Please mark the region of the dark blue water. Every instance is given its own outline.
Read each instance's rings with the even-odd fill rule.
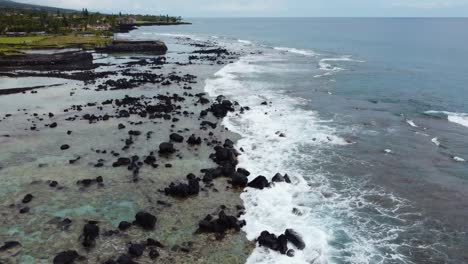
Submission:
[[[294,215],[278,215],[265,213],[265,219],[247,214],[249,222],[277,228],[273,222],[292,221],[307,239],[323,242],[312,246],[295,260],[285,260],[256,250],[249,263],[306,263],[314,259],[326,263],[468,263],[468,229],[468,143],[468,19],[422,18],[243,18],[239,19],[191,19],[191,26],[142,28],[131,33],[131,37],[165,38],[176,34],[223,43],[245,53],[245,58],[223,70],[209,86],[218,93],[224,93],[252,107],[255,114],[228,119],[231,128],[246,137],[238,143],[246,150],[256,144],[262,145],[251,149],[253,162],[241,160],[245,165],[258,166],[253,171],[261,173],[277,170],[288,170],[307,182],[311,190],[291,195],[291,204],[303,208],[306,215],[293,222]],[[255,197],[243,197],[247,205],[268,201],[289,192],[278,187],[278,193]],[[283,143],[265,136],[269,130],[286,132],[287,137]],[[257,107],[262,100],[271,100],[275,109],[267,118],[264,108]],[[248,234],[262,231],[247,227]],[[258,155],[267,161],[262,168]],[[281,166],[271,166],[281,160]]]

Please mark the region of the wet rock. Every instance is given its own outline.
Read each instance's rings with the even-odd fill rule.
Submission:
[[[249,182],[247,186],[253,188],[259,189],[263,189],[270,186],[269,185],[268,180],[263,176],[258,176],[253,180],[250,182]]]
[[[239,231],[242,226],[245,225],[245,221],[238,221],[237,217],[226,215],[225,211],[221,211],[218,215],[218,219],[213,219],[212,215],[207,215],[203,220],[199,222],[198,232],[205,233],[215,233],[224,234],[227,230],[232,229]]]
[[[53,260],[53,264],[71,264],[75,262],[76,260],[80,258],[80,255],[74,250],[67,250],[69,251],[65,251],[61,252],[55,256]]]
[[[133,130],[131,130],[127,133],[132,136],[137,136],[141,135],[141,131]]]
[[[50,124],[49,127],[50,128],[56,128],[57,127],[57,123],[55,122],[54,122]]]
[[[200,145],[202,143],[202,139],[200,137],[196,137],[193,133],[186,142],[190,145]]]
[[[294,257],[295,255],[295,251],[293,249],[289,249],[286,254],[288,257]]]
[[[148,238],[146,242],[146,245],[150,247],[151,246],[159,247],[160,248],[164,248],[164,245],[158,241],[154,239],[150,238]]]
[[[100,232],[99,228],[96,223],[92,222],[90,222],[86,224],[85,225],[83,228],[82,240],[82,244],[83,246],[88,248],[94,246],[96,238],[99,236],[99,232]]]
[[[133,261],[131,257],[125,254],[123,254],[118,257],[117,262],[119,264],[138,264],[137,262]]]
[[[283,176],[284,175],[282,175],[279,173],[278,173],[272,178],[272,182],[284,182],[285,180]]]
[[[118,125],[118,129],[121,130],[126,128],[126,126],[120,123]]]
[[[165,192],[166,195],[174,196],[175,197],[186,198],[192,195],[197,195],[199,192],[200,188],[199,183],[199,179],[194,176],[196,175],[190,174],[187,176],[188,182],[188,184],[183,183],[175,184],[176,183],[171,183],[169,187],[165,188],[164,192]]]
[[[202,127],[208,127],[208,126],[212,128],[213,129],[214,129],[218,126],[216,125],[218,124],[207,121],[202,121],[200,125]]]
[[[180,135],[176,133],[172,133],[170,136],[170,140],[176,142],[180,143],[183,142],[184,139],[183,136]]]
[[[241,174],[245,176],[250,176],[250,172],[247,170],[243,168],[238,168],[237,171],[237,173]]]
[[[292,229],[286,229],[285,234],[285,236],[289,242],[290,242],[300,250],[302,250],[305,248],[305,244],[302,238],[297,232]]]
[[[73,164],[80,160],[81,158],[82,157],[77,157],[77,158],[70,160],[69,159],[69,164]]]
[[[248,180],[247,176],[243,175],[239,173],[235,173],[231,178],[230,183],[235,187],[239,187],[243,188],[247,186],[248,182]]]
[[[143,228],[143,229],[150,230],[154,229],[154,228],[156,224],[157,218],[151,214],[143,211],[138,213],[137,213],[135,217],[135,221],[134,224],[135,224]]]
[[[27,194],[27,196],[26,194],[22,200],[22,203],[26,204],[27,203],[31,202],[34,197],[32,194]]]
[[[114,162],[112,166],[114,167],[127,166],[131,164],[131,160],[129,158],[121,157],[122,158],[118,158],[116,162]]]
[[[28,207],[23,207],[25,208],[21,208],[19,211],[20,214],[24,214],[29,212],[30,210],[30,208]]]
[[[173,144],[168,142],[164,142],[159,145],[159,153],[162,154],[171,154],[175,152],[175,150]]]
[[[128,230],[132,225],[132,224],[126,221],[123,221],[119,223],[118,229],[122,231]]]
[[[59,148],[62,150],[66,150],[70,148],[70,146],[66,144],[63,145]]]
[[[159,257],[160,256],[159,252],[155,249],[151,249],[149,253],[149,255],[150,259],[154,259],[153,260]]]
[[[288,242],[287,237],[283,234],[279,236],[277,240],[278,242],[278,251],[282,254],[286,254],[288,250],[287,243]]]
[[[278,239],[275,234],[270,233],[267,231],[263,231],[257,239],[258,242],[260,246],[266,247],[273,250],[277,251],[279,247],[279,243]]]
[[[284,178],[285,182],[287,183],[291,183],[290,177],[286,174],[285,173]]]
[[[11,249],[16,247],[20,247],[21,245],[21,243],[17,241],[6,241],[8,242],[4,242],[4,243],[0,248],[0,252],[3,252]]]
[[[141,257],[139,256],[143,255],[145,249],[145,245],[141,244],[131,244],[129,248],[128,249],[128,253],[133,257]]]

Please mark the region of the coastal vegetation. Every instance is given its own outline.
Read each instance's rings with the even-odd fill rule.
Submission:
[[[51,48],[64,48],[77,47],[85,49],[91,49],[102,46],[111,41],[114,33],[130,29],[135,26],[140,26],[158,24],[160,25],[181,23],[183,18],[166,15],[156,15],[110,14],[104,14],[97,12],[90,12],[85,8],[80,11],[76,11],[63,9],[55,9],[48,7],[37,6],[33,8],[29,4],[25,9],[23,4],[7,1],[0,2],[0,55],[22,55],[21,50]],[[8,3],[8,5],[1,5],[3,3]]]

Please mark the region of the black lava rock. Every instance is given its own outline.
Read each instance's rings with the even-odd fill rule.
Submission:
[[[253,180],[250,182],[249,182],[247,186],[253,188],[259,189],[263,189],[269,186],[268,180],[263,176],[258,176]]]
[[[32,194],[27,194],[27,196],[26,194],[22,200],[22,204],[23,203],[25,204],[30,202],[34,197]]]
[[[132,226],[132,224],[126,221],[123,221],[119,223],[118,229],[122,231],[124,231],[128,229]]]
[[[82,245],[85,247],[91,247],[95,244],[95,240],[99,235],[99,227],[94,223],[90,222],[85,225],[83,229],[82,241]]]
[[[66,144],[63,145],[59,148],[62,150],[66,150],[70,148],[70,146]]]
[[[183,142],[184,139],[183,136],[180,135],[176,133],[172,133],[170,136],[170,140],[176,142],[180,143]]]
[[[154,229],[157,219],[155,216],[149,213],[145,212],[140,212],[136,214],[135,219],[135,224],[143,228],[143,229],[150,230]]]
[[[285,234],[285,236],[287,239],[289,241],[300,250],[302,250],[305,248],[305,244],[302,238],[297,232],[292,229],[286,229]]]
[[[55,256],[53,260],[53,264],[71,264],[75,262],[80,256],[75,250],[68,250],[70,251],[65,251],[61,252]]]
[[[21,243],[17,241],[8,241],[4,243],[0,248],[0,252],[2,252],[16,247],[21,246]]]
[[[199,183],[199,179],[194,176],[196,175],[190,174],[187,176],[188,180],[188,184],[183,183],[175,184],[176,183],[171,183],[169,187],[165,188],[165,194],[168,195],[178,197],[185,198],[192,195],[197,195],[199,192],[200,188]]]
[[[159,145],[159,153],[162,154],[171,154],[175,152],[175,150],[173,144],[168,142],[164,142]]]
[[[131,256],[136,257],[141,257],[139,256],[143,255],[145,249],[145,245],[141,244],[131,244],[129,248],[128,247],[128,252]]]

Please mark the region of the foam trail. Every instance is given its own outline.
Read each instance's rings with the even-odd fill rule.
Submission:
[[[315,51],[300,49],[284,47],[274,47],[275,50],[292,53],[307,56],[315,56],[320,55],[314,52]]]
[[[206,81],[206,90],[212,97],[222,94],[252,109],[240,115],[232,114],[223,120],[223,125],[242,136],[236,146],[245,150],[239,158],[239,166],[248,169],[251,173],[250,180],[261,174],[270,179],[276,173],[288,173],[294,183],[277,183],[271,188],[257,190],[249,188],[241,195],[247,212],[243,217],[248,224],[244,227],[248,240],[255,240],[264,229],[279,235],[287,228],[292,228],[302,235],[307,247],[302,251],[296,250],[296,256],[292,258],[257,246],[246,263],[262,263],[266,264],[281,263],[333,263],[332,259],[337,256],[345,261],[353,263],[368,263],[372,257],[379,254],[373,242],[366,239],[359,232],[341,224],[341,218],[353,214],[349,204],[352,199],[335,194],[333,200],[322,193],[335,193],[328,186],[325,176],[299,166],[294,162],[314,163],[315,151],[348,144],[345,140],[335,135],[335,130],[328,126],[328,121],[322,122],[315,113],[301,108],[303,101],[287,96],[269,88],[266,83],[255,81],[242,81],[239,76],[248,77],[268,68],[253,64],[260,59],[264,60],[267,58],[253,55],[241,58],[238,62],[228,65],[215,74],[215,78]],[[344,253],[330,245],[335,230],[341,230],[357,242],[347,246],[351,253]],[[386,243],[389,238],[387,235],[374,243]],[[391,234],[398,231],[392,226],[385,234]],[[310,147],[305,154],[299,150],[305,146]],[[272,102],[271,106],[260,105],[264,101]],[[285,133],[286,137],[279,137],[277,132]],[[310,184],[314,184],[321,187],[311,189]],[[359,191],[353,198],[359,197],[363,191]],[[395,253],[394,259],[402,257]],[[301,214],[294,213],[293,207]],[[290,243],[289,248],[295,248]],[[387,245],[392,248],[397,246]]]
[[[446,115],[447,120],[451,122],[456,123],[463,126],[468,127],[468,113],[460,113],[444,111],[434,111],[433,110],[424,112],[426,115],[437,117],[445,117]]]
[[[418,126],[413,122],[415,121],[407,119],[406,122],[411,126],[417,128]]]
[[[245,40],[239,39],[238,42],[246,45],[252,45],[252,42],[248,40]]]

